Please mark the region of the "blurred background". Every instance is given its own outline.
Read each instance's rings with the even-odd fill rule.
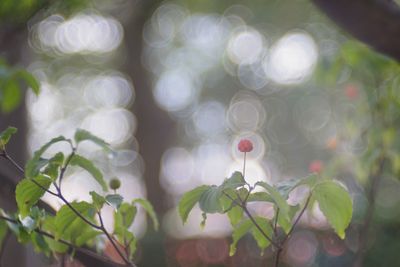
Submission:
[[[107,180],[117,176],[122,182],[121,193],[126,200],[146,196],[154,205],[163,227],[159,233],[148,228],[144,214],[139,214],[132,229],[140,239],[137,260],[139,266],[270,266],[273,254],[269,249],[262,254],[250,236],[241,240],[235,257],[228,257],[231,227],[224,215],[209,215],[205,229],[200,229],[201,213],[196,207],[183,227],[175,207],[183,193],[201,184],[219,184],[234,171],[242,169],[242,157],[235,148],[241,138],[250,138],[255,148],[249,155],[245,179],[251,183],[261,180],[272,184],[282,180],[302,177],[311,172],[338,179],[351,193],[354,204],[353,220],[345,240],[340,240],[331,230],[318,208],[307,214],[285,247],[282,266],[399,266],[400,208],[399,184],[400,160],[398,134],[400,111],[399,64],[387,57],[376,53],[336,26],[311,2],[303,0],[236,1],[232,0],[210,1],[75,0],[61,1],[29,0],[1,0],[0,7],[0,80],[2,84],[0,126],[12,125],[19,128],[18,138],[12,141],[9,151],[21,164],[37,149],[51,138],[60,135],[72,137],[77,127],[85,129],[109,142],[118,151],[108,157],[94,146],[82,146],[82,154],[93,160],[103,171]],[[3,266],[60,266],[11,240],[4,245]],[[64,180],[65,194],[69,200],[90,200],[89,191],[98,189],[91,179],[84,179],[88,174],[71,169]],[[2,182],[1,207],[13,210],[12,189],[14,183],[20,179],[7,164],[0,163]],[[24,81],[8,82],[15,68],[27,69],[40,82],[41,93],[37,96],[26,88]],[[252,212],[268,216],[272,208],[264,203],[251,206]],[[50,196],[45,196],[46,202],[56,209],[61,205]],[[106,210],[108,227],[112,227],[112,208]],[[49,154],[68,149],[60,145],[48,150]],[[303,197],[301,190],[291,196],[294,203]],[[365,258],[363,265],[356,265],[359,258]],[[87,262],[84,266],[99,266]],[[75,262],[69,266],[83,266]]]

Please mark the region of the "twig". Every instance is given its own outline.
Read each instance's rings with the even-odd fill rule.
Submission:
[[[42,230],[35,228],[37,229],[34,229],[35,232],[42,235],[55,240],[58,242],[68,246],[82,253],[102,261],[117,266],[124,266],[120,264],[119,264],[115,262],[110,259],[100,255],[90,250],[83,248],[77,246],[65,240],[61,239],[56,239],[55,236],[49,233]],[[5,216],[0,215],[0,219],[7,221],[14,224],[18,224],[20,223],[16,220]]]
[[[109,234],[104,225],[102,217],[99,211],[98,214],[98,215],[100,223],[100,228],[104,233],[107,237],[111,243],[112,244],[119,255],[127,265],[132,266],[134,266],[133,263],[130,262],[122,252],[118,246],[115,242],[111,235]]]
[[[307,198],[307,199],[303,208],[300,212],[295,221],[290,229],[288,233],[283,239],[280,243],[280,245],[277,250],[275,257],[274,267],[278,267],[281,253],[282,253],[285,242],[290,238],[296,226],[299,222],[300,220],[307,208],[311,199],[312,194],[311,192]],[[278,209],[277,213],[277,215],[279,211]]]

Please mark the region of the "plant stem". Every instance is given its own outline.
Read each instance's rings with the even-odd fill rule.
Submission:
[[[98,215],[100,223],[101,230],[102,230],[109,240],[119,255],[128,266],[134,266],[126,257],[122,252],[112,237],[105,228],[102,217],[99,211]]]
[[[277,247],[277,250],[275,258],[274,267],[278,267],[281,253],[282,253],[285,242],[289,239],[294,230],[296,226],[299,222],[300,220],[307,208],[311,199],[312,194],[311,192],[307,198],[307,199],[303,208],[300,212],[295,221],[290,229],[288,233],[283,239],[280,243],[280,245],[281,246]],[[277,213],[278,215],[278,211],[279,211],[278,209]]]
[[[115,266],[124,266],[113,261],[90,250],[83,248],[77,246],[69,242],[62,239],[56,239],[55,236],[42,230],[35,228],[37,229],[34,229],[35,232],[44,236],[55,240],[58,242],[68,246],[71,248],[76,250],[82,253],[102,261],[107,263],[112,264]],[[0,215],[0,219],[7,221],[14,224],[18,224],[20,223],[16,220],[5,216]]]
[[[243,168],[243,173],[242,171],[243,177],[244,178],[245,178],[245,174],[246,162],[246,156],[247,152],[244,152]]]

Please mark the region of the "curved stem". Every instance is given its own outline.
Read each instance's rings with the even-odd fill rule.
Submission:
[[[62,239],[58,239],[56,240],[55,236],[49,233],[39,229],[34,229],[35,232],[44,236],[55,240],[58,242],[68,246],[82,253],[102,261],[108,263],[112,264],[116,266],[123,266],[119,264],[118,264],[111,260],[92,251],[84,248],[79,247],[69,242]],[[7,221],[14,224],[18,224],[20,223],[16,220],[5,216],[0,215],[0,219],[3,220]]]
[[[100,228],[104,233],[107,237],[115,249],[116,251],[123,260],[128,266],[134,266],[126,257],[115,242],[112,236],[109,234],[104,225],[102,217],[99,211],[98,215],[100,223]]]

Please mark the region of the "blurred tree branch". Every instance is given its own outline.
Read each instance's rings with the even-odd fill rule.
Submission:
[[[343,0],[313,0],[314,3],[329,17],[336,23],[356,38],[367,44],[376,50],[393,58],[400,62],[400,7],[394,2],[390,0],[353,0],[349,1]]]

